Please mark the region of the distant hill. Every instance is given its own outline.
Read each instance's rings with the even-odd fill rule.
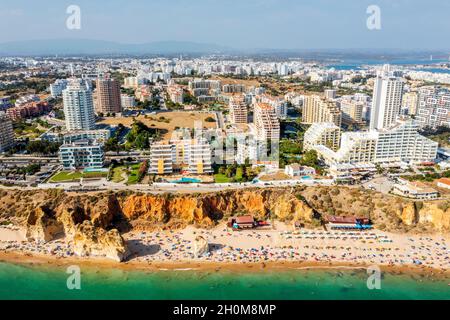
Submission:
[[[224,53],[232,49],[214,44],[179,41],[169,41],[153,42],[141,44],[124,44],[110,41],[79,39],[56,39],[54,40],[40,40],[20,41],[0,43],[0,55],[53,55],[57,54],[62,55],[69,55],[84,54],[91,55],[114,54],[153,54],[204,53]]]

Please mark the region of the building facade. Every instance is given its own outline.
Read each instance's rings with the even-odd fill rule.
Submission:
[[[14,133],[13,129],[12,122],[5,114],[0,113],[0,153],[2,153],[10,149],[14,144]]]
[[[304,140],[303,144],[305,150],[311,150],[314,146],[319,145],[323,145],[331,149],[331,150],[336,151],[339,149],[341,134],[340,128],[333,123],[315,123],[304,133]]]
[[[373,102],[371,110],[370,130],[387,128],[395,123],[401,112],[403,89],[404,83],[401,78],[383,75],[381,75],[375,79],[373,95]]]
[[[68,131],[89,130],[93,130],[95,127],[95,118],[92,94],[91,90],[87,89],[83,81],[76,79],[70,81],[66,89],[62,93],[63,97],[64,111],[66,124],[66,128]]]
[[[256,138],[259,140],[280,140],[280,123],[275,111],[273,107],[268,104],[261,103],[257,103],[254,108],[254,122],[256,130]]]
[[[341,112],[336,102],[329,101],[322,97],[315,95],[311,96],[306,96],[304,101],[303,112],[303,122],[309,124],[325,122],[329,122],[333,123],[340,128],[342,119]]]
[[[69,144],[65,144],[60,147],[59,153],[59,157],[64,169],[67,170],[75,170],[89,168],[102,168],[104,164],[104,156],[103,145],[99,143],[94,140],[80,140]]]
[[[117,80],[106,77],[107,78],[98,78],[96,81],[95,102],[96,102],[95,108],[97,113],[108,114],[114,114],[121,113],[122,111],[120,85]]]
[[[229,105],[230,117],[231,122],[235,124],[246,124],[248,121],[248,113],[244,95],[234,95],[230,97]]]
[[[437,86],[429,86],[420,88],[416,115],[416,120],[420,128],[429,127],[434,129],[441,126],[450,127],[450,91],[449,89]]]

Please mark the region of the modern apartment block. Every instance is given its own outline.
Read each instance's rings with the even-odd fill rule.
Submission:
[[[258,103],[262,103],[269,104],[274,109],[276,114],[279,119],[286,119],[287,117],[287,105],[286,101],[282,98],[280,97],[276,97],[266,94],[262,94],[258,95],[255,95],[253,102],[254,104]]]
[[[47,112],[51,111],[52,107],[50,106],[48,102],[40,101],[38,102],[29,102],[25,104],[21,104],[13,107],[6,110],[6,113],[11,120],[16,121],[21,121],[19,120],[40,116]]]
[[[311,150],[314,146],[319,145],[323,145],[331,149],[331,150],[336,151],[339,149],[341,134],[340,128],[333,123],[315,123],[304,133],[304,140],[303,144],[305,150]]]
[[[436,128],[440,126],[450,127],[450,90],[446,88],[437,86],[429,86],[420,88],[419,92],[417,112],[416,113],[416,119],[419,126],[421,128],[427,127]]]
[[[325,122],[331,122],[340,127],[342,118],[340,110],[336,102],[326,100],[325,98],[315,95],[310,96],[306,96],[305,98],[303,110],[303,122],[309,124]]]
[[[184,139],[173,141],[155,142],[151,147],[150,165],[149,172],[153,174],[163,175],[164,174],[170,174],[177,171],[184,171],[190,174],[209,174],[213,173],[212,164],[212,154],[211,145],[205,139],[199,138],[194,139]]]
[[[182,87],[177,85],[169,85],[167,89],[168,94],[170,99],[175,103],[183,104],[184,102],[184,91]]]
[[[418,126],[413,120],[398,120],[396,124],[388,129],[379,130],[378,135],[378,140],[376,154],[376,162],[408,161],[419,162],[427,162],[432,161],[436,158],[438,146],[438,143],[418,134]]]
[[[222,89],[223,93],[244,93],[246,89],[245,85],[241,84],[226,84],[222,86]]]
[[[248,113],[244,95],[233,95],[230,99],[229,104],[230,118],[232,123],[237,124],[246,124],[248,121]]]
[[[278,118],[274,109],[271,105],[263,103],[257,103],[254,108],[254,122],[256,130],[256,138],[259,140],[280,140],[280,123]]]
[[[65,89],[66,89],[68,82],[66,79],[58,79],[52,84],[50,84],[50,92],[52,97],[57,98],[55,97],[59,97],[62,95],[62,91]]]
[[[13,129],[12,122],[4,113],[0,113],[0,153],[2,153],[6,151],[11,148],[14,144],[14,133]]]
[[[59,157],[64,169],[67,170],[73,170],[89,168],[102,168],[104,164],[104,156],[103,145],[94,140],[79,140],[81,141],[76,141],[69,144],[65,144],[60,147],[59,153]]]
[[[151,145],[150,151],[151,151],[149,167],[149,173],[161,175],[165,174],[169,174],[173,173],[174,169],[174,165],[175,161],[174,162],[175,155],[174,153],[175,147],[173,144],[166,142],[158,142]]]
[[[208,174],[213,173],[212,164],[212,158],[211,147],[209,143],[204,139],[191,139],[189,147],[189,157],[188,170],[190,174]]]
[[[351,99],[344,99],[340,101],[340,109],[342,113],[342,122],[348,124],[362,124],[363,122],[363,110],[365,106],[365,102],[358,101]]]
[[[404,84],[401,78],[383,75],[380,75],[375,79],[373,95],[373,102],[371,111],[370,130],[388,128],[395,123],[401,112],[403,90]]]
[[[221,82],[218,80],[212,80],[196,79],[194,80],[189,82],[188,86],[190,91],[192,95],[196,97],[207,96],[217,96],[221,91]]]
[[[135,107],[136,106],[135,97],[131,95],[122,94],[121,97],[121,101],[122,109],[131,109]]]
[[[420,135],[417,131],[419,129],[412,119],[404,120],[400,119],[394,125],[389,128],[364,132],[347,132],[342,134],[340,149],[336,152],[323,145],[317,145],[313,147],[322,157],[327,164],[352,163],[350,164],[373,163],[430,162],[436,158],[437,153],[438,143]]]
[[[95,140],[98,142],[106,142],[111,136],[111,131],[108,129],[100,129],[98,130],[75,131],[65,132],[57,132],[55,131],[47,132],[39,138],[49,141],[56,142],[61,142],[66,144],[81,140]]]
[[[68,131],[89,130],[93,130],[95,127],[95,118],[92,94],[91,90],[88,89],[82,80],[72,79],[65,90],[63,90],[63,99],[66,128]]]
[[[337,91],[334,89],[326,89],[325,91],[324,89],[324,94],[326,99],[331,100],[336,99],[336,97]]]
[[[109,114],[118,113],[122,112],[121,100],[120,85],[118,81],[114,79],[107,77],[99,77],[96,81],[95,101],[96,103],[95,108],[97,113]]]
[[[412,91],[408,92],[403,95],[402,104],[402,112],[400,112],[404,115],[416,115],[417,111],[418,104],[418,100],[419,96],[418,97],[418,92]]]

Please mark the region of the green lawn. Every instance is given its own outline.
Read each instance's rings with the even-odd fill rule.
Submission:
[[[231,182],[229,178],[226,175],[222,174],[215,174],[214,177],[215,183],[227,183]]]
[[[128,176],[128,184],[134,184],[138,183],[138,173],[140,165],[141,164],[135,164],[130,167],[130,172]]]
[[[106,177],[108,173],[104,172],[89,172],[85,173],[78,171],[61,171],[50,178],[50,182],[63,182],[74,181],[78,181],[82,178],[99,178]]]
[[[113,169],[112,178],[111,177],[112,182],[119,183],[123,181],[124,180],[123,175],[126,169],[126,166],[118,166]]]
[[[62,171],[58,173],[51,177],[50,182],[54,182],[73,181],[78,181],[82,177],[82,173],[77,171],[73,172],[66,171]]]

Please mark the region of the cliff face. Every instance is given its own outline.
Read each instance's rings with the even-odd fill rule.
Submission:
[[[120,262],[124,260],[128,255],[129,253],[124,241],[119,232],[115,229],[107,231],[101,228],[95,227],[91,221],[87,220],[76,226],[76,230],[73,239],[73,247],[74,253],[80,256],[90,256],[105,257]]]
[[[35,238],[47,241],[62,230],[66,237],[73,239],[78,231],[77,227],[85,221],[89,221],[93,227],[107,231],[117,227],[122,231],[130,227],[145,229],[160,228],[175,228],[193,224],[204,227],[213,227],[217,222],[232,216],[242,214],[252,214],[258,219],[273,219],[288,222],[299,222],[316,225],[320,218],[328,214],[369,217],[379,229],[396,232],[448,232],[450,228],[450,202],[446,200],[429,202],[417,202],[355,188],[337,187],[305,187],[295,188],[248,189],[199,194],[167,194],[163,195],[143,194],[127,192],[74,195],[55,190],[18,191],[0,190],[0,217],[4,219],[19,219],[29,228],[29,238]]]
[[[310,223],[313,217],[313,209],[299,199],[289,189],[279,190],[243,190],[200,195],[157,196],[153,195],[131,195],[122,200],[122,210],[125,217],[130,220],[137,219],[158,223],[179,222],[183,224],[195,224],[208,227],[213,225],[215,221],[240,213],[248,213],[253,215],[258,219],[274,218],[280,220],[301,220]]]

